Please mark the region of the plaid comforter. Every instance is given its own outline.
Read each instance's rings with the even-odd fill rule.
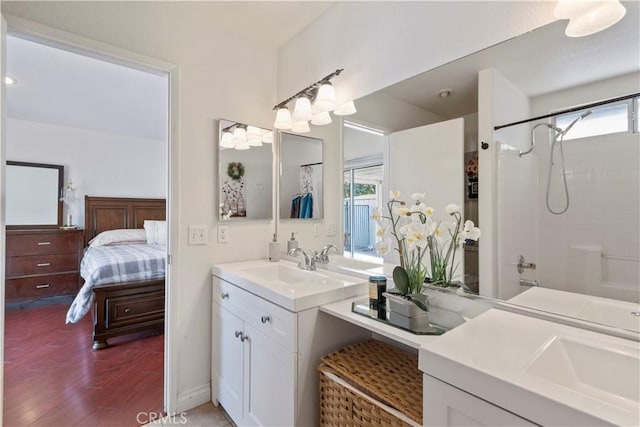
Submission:
[[[81,261],[80,274],[86,281],[67,312],[66,323],[76,323],[89,311],[94,300],[93,287],[113,283],[147,280],[165,277],[165,268],[166,246],[162,245],[134,244],[127,244],[123,245],[101,246],[87,249]]]

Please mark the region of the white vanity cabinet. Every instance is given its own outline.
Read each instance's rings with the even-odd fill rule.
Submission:
[[[427,375],[423,375],[423,393],[424,397],[423,416],[423,426],[451,427],[494,426],[516,427],[525,426],[537,426],[525,419],[441,381]]]
[[[213,394],[238,425],[282,426],[294,425],[295,383],[297,365],[296,360],[295,334],[291,335],[296,326],[296,315],[228,283],[214,278],[212,329],[213,333],[212,350],[213,357],[212,372]]]

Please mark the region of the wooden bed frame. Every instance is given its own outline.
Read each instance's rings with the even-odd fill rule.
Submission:
[[[93,339],[93,349],[97,350],[108,347],[107,339],[122,335],[146,331],[155,331],[162,332],[164,328],[165,278],[142,281],[94,286],[95,299],[93,313],[94,324]],[[160,199],[101,197],[85,196],[85,245],[100,232],[115,229],[130,229],[143,228],[144,220],[166,220],[166,200]]]

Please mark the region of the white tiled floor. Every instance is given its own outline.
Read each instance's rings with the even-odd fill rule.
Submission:
[[[147,424],[141,427],[157,427],[161,426],[172,427],[184,426],[191,427],[234,427],[234,424],[228,419],[226,414],[221,407],[216,407],[210,402],[209,402],[186,412],[185,414],[176,414],[172,416],[167,416],[152,423]]]

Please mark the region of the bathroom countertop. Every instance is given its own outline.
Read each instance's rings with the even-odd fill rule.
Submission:
[[[495,309],[492,309],[438,338],[424,344],[420,350],[419,367],[424,373],[540,425],[640,425],[640,388],[638,368],[640,343]]]
[[[438,335],[417,335],[366,317],[351,311],[352,303],[369,297],[364,294],[353,298],[350,298],[321,306],[320,311],[328,314],[371,331],[379,335],[413,348],[418,349],[423,345],[439,337]]]

